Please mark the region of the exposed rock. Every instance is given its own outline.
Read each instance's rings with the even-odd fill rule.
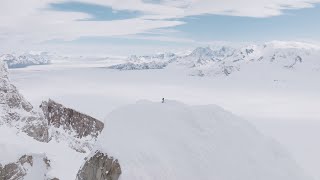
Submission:
[[[4,166],[0,164],[0,180],[19,180],[23,179],[34,166],[34,163],[41,163],[37,165],[39,166],[43,166],[45,170],[46,171],[41,171],[37,172],[38,179],[44,179],[45,176],[46,178],[46,173],[47,171],[50,167],[49,160],[48,162],[47,157],[44,157],[42,156],[44,155],[33,155],[35,156],[29,155],[23,155],[17,162],[11,163],[4,165]],[[43,158],[43,161],[35,162],[34,156],[37,158]]]
[[[14,85],[10,81],[8,77],[8,71],[7,66],[4,62],[0,60],[0,126],[7,126],[16,129],[18,133],[22,132],[32,137],[36,140],[43,142],[48,142],[52,140],[67,143],[73,149],[82,153],[90,151],[98,136],[104,127],[103,123],[94,118],[64,106],[51,100],[42,102],[40,111],[36,111],[30,103],[22,96]],[[32,155],[24,155],[15,162],[4,164],[0,164],[0,180],[17,180],[33,178],[47,180],[59,180],[58,178],[52,177],[47,177],[47,170],[51,167],[49,159],[44,155],[34,154]],[[120,166],[118,162],[112,158],[100,153],[91,158],[90,164],[93,166],[86,165],[83,173],[84,177],[89,177],[93,174],[100,179],[117,180],[121,172]],[[94,166],[102,167],[96,170]],[[86,180],[92,180],[90,178]]]
[[[63,127],[62,128],[68,131],[73,131],[76,133],[76,137],[80,138],[85,137],[91,135],[89,136],[97,137],[102,130],[104,126],[104,124],[100,121],[89,116],[81,113],[72,109],[64,107],[64,106],[50,99],[47,101],[43,101],[40,107],[42,110],[44,114],[46,119],[48,120],[48,124],[57,128]]]
[[[43,101],[40,107],[42,110],[44,115],[47,120],[51,130],[51,137],[58,141],[64,141],[68,142],[70,147],[77,151],[83,153],[88,151],[86,150],[91,150],[96,139],[101,132],[105,125],[100,121],[87,115],[81,113],[72,109],[66,107],[50,99],[47,101]]]
[[[35,111],[32,105],[22,96],[14,85],[12,85],[8,77],[8,71],[6,65],[3,61],[0,61],[0,125],[4,125],[16,128],[20,131],[23,132],[37,140],[43,142],[48,142],[53,139],[59,142],[64,141],[68,143],[70,147],[79,152],[87,152],[87,150],[91,150],[93,145],[104,126],[103,123],[91,117],[57,103],[51,100],[47,102],[43,102],[40,106],[43,112]]]
[[[106,67],[110,69],[115,69],[123,71],[128,70],[139,70],[158,69],[163,69],[170,63],[176,60],[178,56],[173,53],[165,53],[163,54],[158,54],[150,56],[146,55],[147,56],[138,56],[134,55],[129,57],[125,63],[117,64],[110,66]]]
[[[125,70],[140,70],[157,69],[162,69],[166,67],[168,63],[164,62],[157,62],[153,61],[151,62],[134,63],[130,62],[121,64],[114,65],[107,67],[110,69]]]
[[[8,71],[6,65],[0,60],[0,112],[2,112],[0,115],[0,125],[5,125],[15,127],[25,133],[37,140],[43,142],[49,142],[49,136],[47,123],[43,116],[38,112],[34,111],[32,105],[19,93],[17,89],[10,81],[8,77]]]
[[[299,56],[297,56],[294,60],[294,61],[291,65],[287,65],[283,67],[289,68],[289,69],[294,67],[297,63],[302,63],[302,58]]]
[[[98,151],[97,151],[94,156],[93,156],[88,160],[85,163],[79,171],[77,175],[77,176],[76,180],[118,180],[120,175],[121,175],[121,168],[119,163],[118,160],[114,160],[113,157],[109,157],[105,154]]]

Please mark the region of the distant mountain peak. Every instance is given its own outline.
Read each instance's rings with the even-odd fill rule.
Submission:
[[[207,46],[194,48],[195,49],[187,54],[180,55],[167,53],[163,53],[154,55],[140,56],[131,56],[127,62],[121,64],[110,66],[111,69],[128,70],[159,69],[165,69],[174,66],[179,67],[179,69],[184,68],[187,70],[188,75],[195,76],[211,76],[225,75],[229,76],[235,72],[240,71],[247,65],[255,62],[261,64],[261,69],[267,63],[272,63],[277,66],[286,70],[299,68],[303,64],[307,63],[315,65],[309,69],[319,69],[320,66],[316,59],[320,56],[320,49],[318,45],[309,43],[289,41],[271,41],[266,43],[254,44],[248,44],[238,47],[224,45],[211,47]]]
[[[197,56],[211,56],[215,53],[214,52],[209,46],[205,47],[198,47],[194,50],[192,52],[190,55]]]
[[[26,67],[32,65],[40,65],[47,64],[51,63],[50,58],[47,52],[39,52],[37,53],[33,52],[31,53],[24,53],[20,55],[9,54],[5,54],[0,56],[0,61],[2,61],[6,62],[9,68],[21,68]]]

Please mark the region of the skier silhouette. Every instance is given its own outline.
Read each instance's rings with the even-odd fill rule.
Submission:
[[[162,103],[164,103],[165,99],[163,97],[162,99]]]

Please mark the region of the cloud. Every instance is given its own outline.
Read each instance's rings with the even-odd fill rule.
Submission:
[[[234,16],[243,16],[261,18],[281,15],[284,10],[291,9],[309,8],[314,6],[314,4],[320,2],[320,0],[222,0],[126,0],[77,0],[76,2],[108,7],[115,11],[134,11],[139,13],[139,15],[131,18],[123,19],[102,21],[94,20],[94,13],[74,11],[76,12],[56,11],[49,8],[51,4],[62,4],[68,2],[75,2],[68,0],[30,0],[26,1],[16,0],[1,0],[0,11],[0,47],[12,46],[16,48],[54,39],[71,40],[81,37],[96,36],[123,36],[141,34],[150,32],[164,28],[174,27],[186,23],[179,19],[189,16],[194,16],[206,14],[210,14]],[[145,39],[173,40],[173,38],[166,38],[165,35],[159,37],[146,37]],[[179,39],[183,41],[192,41],[187,39]],[[91,21],[80,21],[86,19]]]
[[[90,14],[78,12],[68,12],[52,11],[47,9],[48,4],[53,3],[57,3],[57,1],[51,0],[31,0],[27,1],[13,0],[2,0],[0,8],[0,37],[8,39],[7,41],[3,40],[1,44],[4,46],[8,45],[7,42],[11,44],[24,45],[41,42],[52,39],[60,39],[69,40],[76,39],[83,36],[115,36],[137,34],[160,28],[177,26],[184,23],[182,21],[166,20],[159,19],[157,20],[152,20],[141,18],[136,18],[108,21],[78,21],[81,19],[87,19],[92,18]]]
[[[234,16],[257,17],[261,18],[266,17],[277,16],[282,14],[284,10],[307,8],[315,7],[313,5],[320,2],[320,0],[240,0],[242,1],[236,0],[104,0],[106,1],[98,0],[90,0],[90,2],[102,5],[106,5],[119,10],[131,10],[144,12],[148,18],[152,17],[156,18],[179,18],[189,16],[201,15],[205,14],[224,15]],[[79,0],[82,2],[89,2],[89,0]]]
[[[187,15],[211,14],[227,15],[236,16],[258,17],[259,18],[275,16],[281,15],[284,10],[306,8],[310,8],[314,6],[314,3],[320,2],[319,0],[310,0],[312,1],[304,0],[240,0],[242,1],[236,0],[232,0],[218,1],[220,2],[209,0],[194,0],[187,9],[186,12]]]

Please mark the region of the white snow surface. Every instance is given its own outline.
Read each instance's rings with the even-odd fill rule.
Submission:
[[[32,155],[34,163],[32,167],[26,165],[26,167],[22,167],[27,175],[22,179],[27,180],[44,180],[46,176],[59,178],[61,180],[67,180],[74,179],[80,167],[88,153],[79,153],[69,147],[72,146],[79,146],[79,149],[84,149],[88,151],[84,146],[93,144],[95,140],[88,137],[80,139],[74,137],[73,131],[66,132],[62,127],[58,128],[51,126],[49,128],[49,133],[53,139],[48,143],[40,142],[27,135],[21,130],[26,126],[46,125],[43,123],[44,119],[40,119],[43,115],[37,109],[33,109],[29,102],[24,98],[10,81],[7,68],[3,61],[0,60],[0,88],[5,89],[0,92],[0,164],[4,166],[4,165],[17,162],[23,155]],[[20,102],[19,106],[15,107],[10,107],[7,103],[7,98],[11,97],[15,97],[17,102]],[[51,168],[48,170],[42,158],[47,157],[50,161]],[[10,114],[16,114],[17,119],[6,117]],[[36,117],[32,120],[27,121],[22,118],[26,117]],[[31,109],[28,112],[21,104],[23,104]]]
[[[111,111],[127,104],[133,103],[140,99],[160,101],[162,97],[170,99],[175,99],[190,105],[218,104],[236,114],[249,120],[257,126],[258,130],[274,138],[287,148],[304,170],[316,180],[320,179],[319,164],[320,141],[318,141],[320,124],[320,85],[319,81],[320,65],[319,50],[318,46],[304,43],[286,42],[271,42],[265,44],[272,49],[277,49],[278,55],[273,63],[269,61],[272,57],[272,51],[262,61],[250,61],[251,57],[259,57],[259,50],[248,56],[247,60],[241,62],[241,69],[233,72],[227,76],[211,76],[203,72],[206,76],[202,77],[196,76],[187,76],[182,66],[169,66],[165,69],[137,71],[119,71],[102,68],[108,66],[127,62],[123,57],[111,58],[84,57],[60,58],[55,59],[50,65],[32,66],[26,68],[10,69],[10,78],[22,94],[35,105],[39,105],[43,99],[52,98],[65,105],[102,120]],[[50,173],[63,174],[71,171],[60,166],[64,164],[64,158],[69,160],[72,156],[65,155],[56,164],[59,169],[50,170]],[[284,68],[294,62],[296,55],[300,55],[304,59],[291,68]],[[195,67],[189,70],[208,67],[208,72],[215,72],[209,69],[212,64],[205,64]],[[70,175],[62,175],[63,179],[72,179]],[[220,46],[210,48],[213,50],[222,49]],[[284,59],[283,53],[288,57],[295,57]],[[77,168],[72,167],[72,171],[76,172]],[[183,55],[177,56],[187,56],[191,51]],[[79,163],[83,162],[80,157]]]
[[[89,154],[85,153],[79,153],[74,150],[70,148],[68,143],[64,141],[59,142],[53,141],[48,142],[50,143],[44,143],[37,141],[23,133],[19,132],[15,129],[7,126],[0,126],[0,164],[4,165],[10,163],[16,162],[21,156],[26,155],[32,155],[34,158],[34,167],[25,167],[28,169],[28,173],[24,178],[24,180],[44,180],[43,174],[46,174],[47,177],[54,178],[58,178],[61,180],[70,180],[74,179],[81,165],[84,161],[84,158]],[[50,161],[50,168],[46,171],[42,159],[46,156]]]
[[[230,113],[215,105],[197,106],[190,106],[174,101],[167,101],[165,103],[145,101],[139,101],[135,104],[125,106],[110,113],[107,117],[105,121],[106,126],[97,144],[97,149],[116,157],[120,162],[122,170],[121,180],[187,180],[191,179],[208,180],[216,179],[223,180],[306,180],[309,178],[304,176],[302,171],[288,153],[272,140],[265,137],[246,121]]]

